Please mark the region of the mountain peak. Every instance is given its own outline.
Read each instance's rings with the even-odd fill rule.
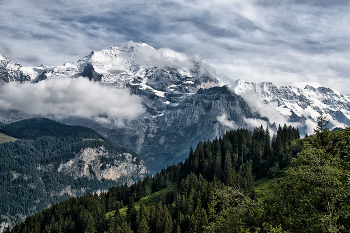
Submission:
[[[0,56],[0,61],[5,60],[7,60],[1,53]]]
[[[174,67],[188,67],[192,65],[186,55],[167,48],[156,49],[149,45],[144,43],[136,43],[131,41],[122,47],[112,47],[98,51],[93,51],[87,56],[78,61],[78,68],[81,73],[89,62],[93,66],[96,72],[101,74],[116,73],[125,73],[127,77],[131,75],[129,71],[139,70],[140,67],[155,67],[162,68],[167,66]]]
[[[131,41],[130,40],[127,44],[120,49],[121,50],[125,52],[134,52],[136,50],[140,47],[141,48],[147,48],[152,50],[156,50],[156,49],[149,45],[145,43],[138,43]],[[116,47],[111,47],[111,49],[117,48],[118,49],[120,48]]]
[[[304,89],[307,90],[314,91],[315,93],[316,89],[316,88],[312,86],[308,85],[306,85]]]
[[[272,82],[261,82],[261,83],[242,81],[244,80],[237,79],[234,83],[232,87],[236,94],[241,94],[246,92],[250,92],[252,91],[258,93],[256,94],[261,94],[265,92],[269,92],[273,90],[270,90],[276,88],[273,84]]]

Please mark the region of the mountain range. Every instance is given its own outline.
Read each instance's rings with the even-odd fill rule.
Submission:
[[[65,117],[57,120],[67,124],[87,126],[120,145],[133,150],[140,154],[153,171],[157,171],[166,166],[183,160],[187,155],[189,147],[194,147],[199,140],[210,140],[223,134],[227,130],[242,127],[253,128],[261,125],[269,127],[275,133],[278,126],[287,123],[299,128],[302,135],[313,133],[317,118],[321,112],[330,120],[330,128],[349,126],[350,121],[350,104],[348,98],[340,93],[329,88],[307,86],[303,89],[289,86],[278,87],[268,82],[256,83],[237,80],[216,74],[214,69],[201,61],[193,60],[184,55],[169,49],[155,49],[148,45],[131,42],[123,47],[113,47],[99,51],[95,51],[74,63],[67,63],[61,66],[53,67],[23,67],[0,56],[0,82],[2,86],[12,82],[29,83],[36,85],[43,81],[63,77],[77,78],[82,77],[103,85],[127,90],[141,101],[144,112],[132,119],[124,121],[122,126],[80,117]],[[10,122],[31,117],[27,112],[16,109],[1,108],[0,113],[0,121]],[[53,114],[49,117],[55,118]]]

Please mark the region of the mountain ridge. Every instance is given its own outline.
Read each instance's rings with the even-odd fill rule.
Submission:
[[[321,87],[315,88],[307,84],[303,89],[297,87],[287,86],[283,86],[279,87],[275,86],[270,82],[263,82],[259,83],[251,82],[246,82],[241,80],[237,80],[230,86],[236,93],[241,95],[252,94],[256,96],[261,102],[266,105],[277,104],[276,109],[288,122],[294,122],[308,124],[315,123],[319,114],[322,112],[327,117],[330,122],[330,128],[342,127],[343,128],[350,125],[350,103],[348,98],[337,91],[326,87]],[[307,133],[312,133],[312,131],[306,129]]]
[[[277,87],[270,83],[256,83],[237,80],[233,83],[227,82],[228,89],[218,88],[226,79],[216,73],[214,69],[202,62],[193,60],[185,55],[169,49],[155,49],[148,45],[129,42],[125,47],[113,47],[99,51],[93,51],[88,55],[74,63],[67,63],[62,66],[55,67],[17,68],[31,79],[27,82],[37,83],[45,80],[63,76],[75,78],[81,76],[100,84],[129,90],[131,94],[136,96],[140,99],[145,111],[135,119],[126,123],[122,128],[81,118],[68,118],[59,120],[66,124],[89,126],[106,137],[118,143],[143,155],[150,165],[156,171],[167,165],[181,161],[187,156],[185,148],[195,146],[197,141],[212,139],[218,136],[227,130],[242,127],[252,128],[262,125],[270,127],[272,131],[276,132],[278,126],[289,122],[300,129],[302,135],[311,133],[316,123],[318,113],[323,112],[330,120],[331,128],[342,127],[350,124],[350,103],[348,99],[337,92],[328,88],[315,88],[308,86],[305,90],[295,87]],[[29,117],[19,112],[0,110],[0,119],[6,122]],[[232,102],[230,96],[236,96]],[[221,96],[217,100],[214,96]]]

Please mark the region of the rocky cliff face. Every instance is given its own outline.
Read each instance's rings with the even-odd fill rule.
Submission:
[[[208,89],[200,89],[194,94],[180,98],[176,95],[163,97],[148,95],[141,95],[148,111],[136,120],[127,124],[125,128],[116,128],[107,130],[107,136],[112,140],[120,144],[133,148],[143,156],[147,163],[154,168],[159,169],[167,165],[181,161],[188,155],[190,146],[194,147],[200,140],[205,140],[212,139],[223,134],[227,130],[231,128],[219,121],[218,117],[226,115],[228,120],[235,122],[236,125],[243,126],[247,126],[245,119],[259,117],[259,115],[252,112],[246,102],[239,96],[235,94],[226,87],[213,87]]]
[[[121,179],[125,180],[128,184],[132,184],[136,181],[130,178],[134,175],[142,178],[148,174],[148,170],[143,160],[139,162],[137,157],[134,156],[129,153],[114,154],[109,152],[102,146],[98,148],[91,148],[89,147],[81,150],[76,156],[65,163],[61,163],[58,167],[57,171],[72,176],[76,178],[81,178],[85,177],[89,179],[96,179],[100,181],[103,179],[117,181]]]

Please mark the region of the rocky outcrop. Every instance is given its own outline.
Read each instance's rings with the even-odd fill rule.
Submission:
[[[130,178],[134,175],[136,175],[141,178],[148,174],[148,170],[143,160],[139,162],[137,157],[134,156],[129,153],[113,154],[109,152],[102,146],[98,148],[85,148],[72,159],[65,163],[61,163],[58,167],[58,172],[62,172],[67,174],[76,178],[80,178],[85,177],[91,179],[95,179],[99,180],[103,179],[117,181],[121,178],[127,179],[127,183],[131,184],[135,181]]]

